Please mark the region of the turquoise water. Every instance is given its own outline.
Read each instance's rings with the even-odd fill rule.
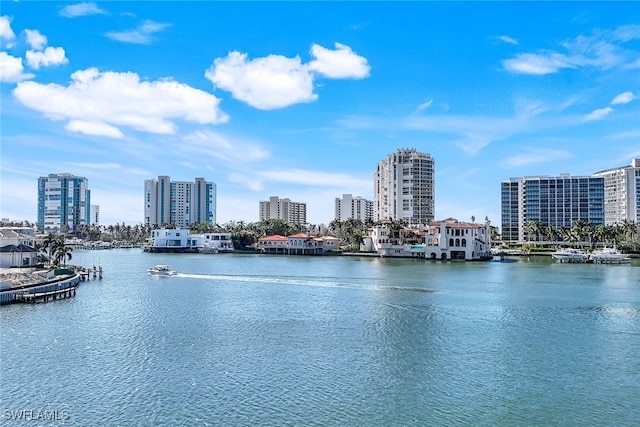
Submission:
[[[566,426],[637,425],[640,415],[640,264],[622,265],[558,264],[547,258],[470,263],[347,257],[321,258],[247,255],[149,254],[134,250],[74,251],[72,262],[86,266],[101,265],[105,271],[104,279],[82,283],[75,298],[45,304],[0,306],[1,346],[0,414],[3,425],[284,426],[458,426]],[[145,268],[161,263],[171,264],[180,274],[171,278],[149,277]]]

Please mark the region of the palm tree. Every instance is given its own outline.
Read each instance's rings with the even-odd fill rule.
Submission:
[[[72,256],[71,252],[74,250],[69,246],[63,244],[58,246],[57,246],[53,255],[54,257],[54,264],[59,265],[61,260],[62,261],[63,261],[65,266],[66,264],[66,259],[71,260]]]
[[[39,248],[44,251],[47,256],[47,261],[51,263],[53,255],[59,246],[63,246],[64,244],[63,240],[59,236],[55,236],[53,233],[49,233],[45,238]]]
[[[542,223],[539,221],[528,221],[525,225],[525,232],[527,236],[528,241],[531,241],[534,236],[536,241],[539,241],[539,237],[541,233],[542,229]]]
[[[560,234],[559,230],[555,227],[548,225],[546,228],[545,238],[548,242],[552,242],[556,244],[557,244],[559,239],[560,239]]]

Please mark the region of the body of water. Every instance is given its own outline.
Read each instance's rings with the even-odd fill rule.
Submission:
[[[103,279],[82,283],[75,298],[43,304],[0,306],[0,404],[2,424],[109,426],[193,426],[428,426],[633,426],[640,420],[640,263],[625,265],[559,264],[548,258],[517,259],[481,263],[347,257],[310,257],[227,254],[148,254],[136,249],[73,252],[73,262],[84,266],[101,265],[105,272]],[[172,278],[150,277],[145,269],[156,264],[169,264],[180,273]]]

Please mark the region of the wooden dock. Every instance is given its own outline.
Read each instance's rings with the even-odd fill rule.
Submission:
[[[14,298],[14,302],[20,302],[31,303],[53,301],[60,299],[63,299],[75,296],[76,292],[77,285],[72,287],[52,291],[44,292],[39,292],[16,294]]]
[[[31,283],[14,283],[9,288],[3,282],[3,289],[0,290],[0,305],[16,303],[33,303],[53,301],[75,297],[77,288],[81,282],[85,282],[93,278],[94,280],[103,278],[103,268],[94,266],[91,268],[82,268],[76,267],[65,269],[56,269],[55,276],[45,281],[34,281]]]

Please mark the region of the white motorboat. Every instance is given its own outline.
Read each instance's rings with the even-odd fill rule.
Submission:
[[[148,268],[148,272],[150,275],[157,276],[173,276],[177,274],[177,272],[171,269],[168,265],[159,264],[154,267]]]
[[[552,257],[557,260],[561,262],[586,262],[588,259],[588,255],[584,252],[578,249],[572,248],[564,248],[552,253]]]
[[[590,257],[594,263],[626,263],[630,262],[630,256],[626,254],[620,253],[617,249],[613,248],[602,248],[604,249],[597,250],[592,253]]]

